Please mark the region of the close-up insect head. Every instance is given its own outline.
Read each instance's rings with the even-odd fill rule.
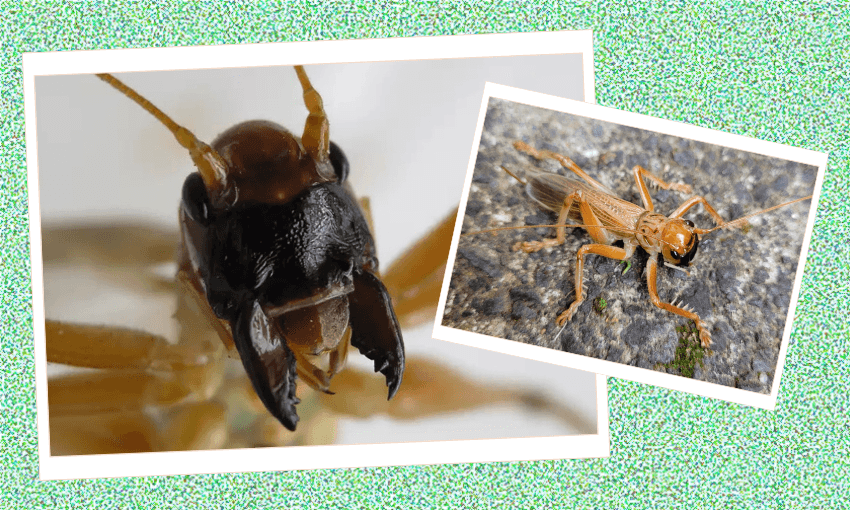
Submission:
[[[597,111],[615,112],[588,104],[582,115],[490,96],[479,143],[442,324],[448,327],[769,396],[773,390],[783,338],[787,338],[793,293],[802,266],[801,257],[819,166],[762,154],[748,151],[673,135],[681,124],[662,132],[639,128],[650,123],[633,119],[626,125],[593,117]]]
[[[554,69],[552,57],[480,59],[477,67],[468,62],[430,61],[247,69],[43,77],[36,80],[45,307],[50,384],[48,388],[52,455],[309,444],[358,443],[586,434],[597,430],[595,375],[431,340],[425,327],[406,329],[433,319],[463,177],[463,170],[484,79],[522,82],[535,68]],[[491,426],[454,421],[456,414],[482,408]],[[548,392],[547,387],[567,381],[577,390],[569,395]],[[431,233],[425,244],[404,254],[410,243]],[[540,87],[570,81],[556,73]],[[452,94],[475,99],[453,105]],[[380,421],[407,420],[413,428]],[[338,423],[352,421],[352,433]]]

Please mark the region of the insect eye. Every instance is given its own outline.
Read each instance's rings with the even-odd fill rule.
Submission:
[[[343,151],[332,140],[330,143],[330,153],[329,155],[332,166],[339,182],[343,182],[346,180],[349,173],[349,163]]]
[[[205,226],[209,224],[210,214],[210,205],[209,196],[206,187],[200,174],[195,172],[188,176],[184,183],[182,191],[182,205],[186,213],[191,219],[200,224]]]
[[[694,229],[695,225],[692,221],[688,220],[684,220],[684,224],[689,227]]]

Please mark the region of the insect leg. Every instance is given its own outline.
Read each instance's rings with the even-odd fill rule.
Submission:
[[[580,168],[580,167],[569,158],[560,154],[545,150],[538,150],[533,148],[524,142],[520,141],[516,141],[513,146],[518,150],[526,153],[539,160],[546,159],[554,159],[564,167],[568,169],[574,173],[589,184],[601,191],[611,195],[616,195],[612,190],[594,179]]]
[[[381,279],[392,297],[394,310],[402,327],[411,327],[432,320],[439,298],[458,210],[454,210],[431,231],[416,242],[390,266]]]
[[[651,301],[655,306],[694,321],[700,334],[701,343],[703,347],[708,347],[711,343],[710,335],[708,330],[697,314],[689,310],[666,303],[662,302],[658,294],[657,287],[657,262],[655,258],[650,258],[647,265],[647,283]]]
[[[337,414],[363,418],[372,418],[382,414],[400,420],[413,420],[500,404],[517,404],[527,406],[561,419],[572,427],[582,429],[594,426],[583,422],[573,410],[550,400],[544,395],[512,386],[501,387],[492,383],[483,384],[467,377],[438,361],[420,358],[409,359],[405,371],[405,389],[389,402],[381,396],[382,383],[367,372],[349,367],[337,377],[349,398],[341,399],[326,395],[318,395],[322,405]]]
[[[708,204],[704,197],[700,196],[695,196],[690,198],[679,206],[669,217],[672,218],[681,218],[688,210],[696,205],[701,203],[706,211],[715,221],[718,226],[725,224],[725,220]],[[746,220],[735,226],[743,227],[747,224]]]
[[[562,226],[556,227],[556,238],[550,238],[539,241],[533,241],[519,242],[513,245],[513,250],[521,249],[527,253],[533,253],[539,251],[545,247],[562,245],[565,240],[565,234],[566,228]],[[557,225],[565,225],[567,220],[573,203],[576,199],[580,199],[581,195],[581,191],[576,191],[565,198],[557,221]]]
[[[571,319],[578,307],[584,301],[583,290],[583,273],[584,257],[589,254],[595,254],[600,255],[617,260],[624,260],[628,259],[633,255],[635,248],[634,244],[626,243],[625,248],[619,248],[612,246],[601,244],[590,244],[582,246],[577,253],[577,257],[575,273],[575,286],[576,300],[571,304],[569,308],[558,316],[556,321],[559,326],[563,326],[565,322]]]
[[[140,451],[221,448],[225,437],[226,422],[222,409],[209,402],[196,402],[211,395],[220,385],[221,344],[211,341],[212,351],[204,353],[182,345],[170,345],[162,337],[132,330],[46,321],[48,361],[72,366],[96,368],[101,370],[55,377],[48,380],[48,397],[52,455],[131,452]],[[166,420],[155,420],[143,411],[150,406],[170,410]],[[175,436],[169,435],[175,427],[187,429]],[[190,426],[182,419],[190,415],[194,418]],[[179,422],[169,421],[173,414]],[[201,406],[206,410],[197,411],[196,406]]]
[[[667,183],[649,171],[637,164],[633,169],[633,173],[638,187],[639,192],[645,208],[652,212],[654,208],[649,191],[644,178],[651,181],[663,189],[671,189],[685,193],[691,193],[693,189],[689,185],[681,183]]]
[[[578,191],[577,198],[583,223],[587,225],[586,229],[591,237],[600,244],[583,245],[578,251],[575,272],[575,287],[576,299],[567,310],[559,315],[556,321],[559,326],[563,326],[573,315],[584,298],[582,290],[584,257],[588,254],[596,254],[618,260],[626,260],[632,256],[637,245],[636,241],[626,241],[623,248],[610,246],[614,239],[609,232],[601,228],[602,222],[597,218],[590,205],[582,197]]]
[[[170,352],[173,356],[173,362],[177,363],[181,361],[175,347],[170,346],[166,340],[160,336],[134,330],[75,324],[45,320],[47,356],[48,362],[88,368],[143,369],[148,368],[156,351]],[[161,359],[166,359],[169,354],[162,354]]]
[[[49,417],[50,431],[50,455],[55,456],[145,452],[154,451],[158,442],[156,424],[141,411],[135,411],[123,413],[109,413],[62,416],[53,416],[52,411]]]

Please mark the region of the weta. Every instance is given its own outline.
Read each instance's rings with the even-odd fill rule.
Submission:
[[[577,252],[575,270],[575,299],[567,310],[558,315],[556,322],[560,327],[570,320],[585,297],[583,292],[584,262],[587,255],[594,254],[617,260],[626,260],[632,257],[637,247],[641,247],[650,254],[647,264],[646,277],[651,303],[657,307],[693,321],[698,329],[702,346],[707,348],[711,344],[710,333],[698,315],[689,307],[663,302],[657,293],[658,262],[674,268],[687,268],[697,255],[700,237],[722,228],[745,227],[747,219],[788,205],[813,198],[809,196],[791,201],[727,222],[709,204],[703,196],[692,196],[666,217],[656,212],[645,180],[651,181],[662,189],[691,193],[691,186],[681,183],[668,183],[637,164],[632,170],[643,203],[642,207],[618,198],[606,187],[588,175],[569,158],[547,150],[536,150],[520,140],[514,143],[516,149],[539,159],[551,158],[557,161],[581,179],[574,179],[551,173],[533,170],[528,172],[528,180],[524,181],[503,167],[505,171],[526,187],[529,197],[542,207],[557,213],[556,238],[516,243],[513,248],[529,253],[564,244],[566,226],[584,228],[595,242],[581,247]],[[693,222],[682,218],[686,212],[700,203],[718,225],[711,229],[697,228]],[[623,242],[623,248],[611,246],[617,241]],[[578,225],[566,225],[567,220],[578,221]]]

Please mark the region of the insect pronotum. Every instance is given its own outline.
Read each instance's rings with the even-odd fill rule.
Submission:
[[[576,175],[551,158],[541,161],[528,154],[536,148],[566,155],[616,197],[644,210],[632,170],[639,165],[668,183],[682,183],[694,189],[691,194],[668,190],[648,190],[656,212],[669,214],[693,194],[704,196],[723,222],[748,215],[812,194],[816,172],[814,167],[492,98],[487,114],[467,205],[464,234],[509,225],[549,225],[558,223],[557,213],[547,212],[531,200],[522,185],[500,168],[504,166],[525,180],[534,171],[559,172],[568,177]],[[652,305],[645,272],[650,263],[644,250],[636,249],[629,265],[601,256],[586,256],[583,271],[584,302],[573,308],[571,320],[564,320],[576,296],[576,254],[582,246],[595,243],[582,228],[566,229],[565,244],[530,253],[512,249],[520,242],[539,242],[554,235],[552,227],[461,237],[443,325],[657,370],[669,370],[681,335],[675,328],[689,325],[686,319]],[[782,336],[807,216],[802,204],[785,206],[750,219],[749,227],[720,229],[704,237],[688,274],[658,264],[657,292],[662,302],[692,308],[700,319],[702,341],[712,338],[711,352],[696,370],[696,378],[768,393]],[[700,203],[683,216],[705,230],[714,227],[718,218],[706,213]],[[601,314],[592,313],[593,301],[600,296],[607,304]],[[619,243],[611,253],[623,258]],[[580,219],[576,207],[571,222]],[[521,139],[524,152],[514,146]]]

